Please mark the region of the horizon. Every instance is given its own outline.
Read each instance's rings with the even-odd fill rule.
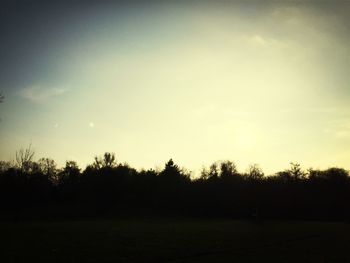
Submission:
[[[66,160],[74,160],[83,168],[105,152],[115,152],[118,163],[126,162],[137,169],[162,167],[171,158],[180,166],[198,174],[202,168],[218,160],[232,160],[243,173],[250,164],[257,163],[267,175],[286,169],[290,162],[300,163],[303,168],[326,169],[330,167],[342,167],[350,171],[350,88],[350,1],[224,1],[152,2],[148,4],[141,1],[127,2],[58,2],[51,5],[39,2],[5,3],[0,20],[1,55],[0,92],[5,97],[0,106],[0,160],[13,160],[17,150],[32,144],[36,158],[49,157],[62,167]]]
[[[71,166],[73,162],[80,169],[82,173],[86,172],[90,168],[96,169],[96,165],[98,166],[106,160],[105,155],[111,156],[113,159],[111,167],[115,168],[121,166],[125,166],[138,172],[147,171],[153,171],[159,173],[163,171],[169,163],[171,163],[178,168],[180,173],[189,176],[190,180],[202,178],[203,174],[207,174],[214,164],[219,170],[222,164],[227,164],[232,165],[239,175],[244,176],[244,175],[248,176],[254,170],[259,171],[263,177],[267,178],[276,176],[279,177],[281,172],[290,172],[294,169],[300,169],[300,171],[307,179],[311,172],[317,171],[322,172],[328,171],[334,169],[338,169],[350,174],[350,170],[344,168],[339,166],[329,166],[325,168],[313,167],[305,167],[296,162],[289,162],[289,166],[277,171],[266,173],[258,163],[251,163],[242,170],[242,167],[233,160],[226,159],[216,160],[201,166],[201,168],[196,170],[191,170],[177,162],[171,158],[169,159],[161,165],[157,165],[152,167],[135,167],[127,161],[121,161],[117,159],[114,152],[105,152],[100,155],[94,155],[91,162],[82,165],[75,160],[70,159],[61,164],[56,162],[56,160],[43,156],[37,157],[31,143],[26,147],[22,147],[15,152],[15,157],[10,160],[0,160],[6,170],[10,168],[21,169],[25,158],[30,164],[38,164],[41,170],[49,161],[55,171],[56,172],[63,171],[67,165]],[[24,157],[27,155],[32,157]]]

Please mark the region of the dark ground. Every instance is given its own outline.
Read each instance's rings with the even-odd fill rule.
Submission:
[[[269,221],[258,224],[253,222],[222,219],[160,219],[149,218],[145,219],[93,220],[88,221],[26,222],[0,222],[1,241],[0,252],[0,262],[350,262],[350,224],[342,223],[312,222],[277,222]]]

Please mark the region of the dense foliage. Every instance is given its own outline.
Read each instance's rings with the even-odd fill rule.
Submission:
[[[267,177],[257,165],[251,165],[245,173],[240,173],[232,161],[215,162],[208,168],[203,169],[199,178],[191,178],[190,173],[182,169],[170,159],[162,170],[137,170],[126,164],[117,163],[113,153],[105,153],[103,157],[95,158],[94,163],[88,166],[82,171],[75,161],[67,161],[63,169],[58,169],[54,161],[47,158],[43,158],[34,163],[30,148],[26,150],[18,152],[14,163],[0,161],[0,211],[2,219],[18,219],[36,217],[56,217],[115,216],[149,214],[183,215],[217,217],[249,218],[259,221],[266,218],[272,218],[336,220],[348,220],[350,216],[350,183],[348,171],[341,168],[330,168],[326,170],[302,170],[299,164],[292,163],[290,168]]]

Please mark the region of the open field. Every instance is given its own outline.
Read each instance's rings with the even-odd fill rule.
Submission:
[[[338,223],[308,222],[265,222],[261,225],[250,222],[227,220],[177,219],[136,219],[128,220],[119,220],[44,222],[28,222],[0,223],[1,239],[1,262],[350,262],[350,224]]]

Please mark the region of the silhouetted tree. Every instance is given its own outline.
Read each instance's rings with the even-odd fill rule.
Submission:
[[[343,182],[347,180],[349,176],[349,172],[342,168],[339,168],[333,167],[332,168],[328,168],[328,169],[323,171],[319,170],[317,170],[309,169],[308,174],[309,180],[324,180],[336,182]]]
[[[165,167],[163,171],[161,173],[162,176],[179,177],[181,176],[181,172],[179,166],[174,163],[172,159],[170,159],[165,165]]]
[[[78,165],[75,161],[66,161],[66,163],[64,169],[62,170],[63,176],[64,177],[76,177],[80,175],[80,172],[81,170]]]
[[[116,162],[115,155],[116,154],[107,152],[105,153],[104,153],[103,157],[95,157],[94,168],[98,169],[105,168],[111,168],[115,167],[117,163]]]
[[[39,171],[53,182],[56,183],[58,182],[57,171],[57,166],[54,160],[49,158],[40,158],[38,161]]]
[[[292,179],[298,180],[303,179],[305,179],[306,175],[306,173],[301,169],[301,165],[299,163],[295,163],[291,162],[290,164],[291,166],[289,170],[288,171]]]
[[[226,179],[234,177],[239,175],[238,171],[237,170],[236,165],[231,161],[224,161],[220,163],[220,176],[222,179]]]
[[[48,158],[42,158],[37,162],[33,161],[34,151],[29,147],[16,152],[16,159],[14,163],[0,161],[0,218],[3,210],[5,214],[18,213],[22,208],[39,207],[39,210],[31,210],[27,213],[40,216],[49,208],[59,207],[59,213],[72,215],[133,213],[135,211],[154,211],[158,213],[168,213],[182,215],[188,214],[193,215],[255,218],[256,222],[263,218],[313,219],[340,220],[350,218],[350,185],[349,172],[345,169],[333,167],[325,170],[317,170],[309,169],[307,173],[303,171],[299,164],[291,163],[291,167],[272,176],[265,176],[259,165],[250,165],[243,175],[238,172],[235,164],[230,161],[217,162],[202,170],[200,179],[191,180],[189,172],[179,166],[171,159],[167,162],[162,170],[146,170],[138,171],[127,164],[116,163],[115,154],[107,153],[97,159],[82,172],[76,162],[68,160],[62,169],[58,169],[54,161]]]
[[[174,181],[189,180],[190,178],[190,174],[187,173],[181,169],[180,169],[178,165],[177,166],[171,158],[165,165],[164,169],[161,171],[159,175],[169,180],[170,181]]]
[[[247,170],[247,174],[246,175],[248,179],[259,180],[263,178],[264,177],[264,173],[260,167],[256,164],[252,164],[251,166],[250,164]]]
[[[2,173],[6,171],[14,166],[12,162],[6,161],[0,161],[0,174],[2,171]]]
[[[81,183],[80,178],[81,180],[81,174],[80,169],[75,161],[66,161],[65,167],[58,173],[57,178],[60,193],[62,195],[63,199],[69,199],[73,201],[79,193],[78,191],[80,190],[79,185]]]
[[[209,170],[208,171],[205,167],[202,169],[200,178],[204,180],[214,180],[218,178],[219,178],[219,170],[217,162],[210,165]]]
[[[23,172],[28,172],[30,171],[32,167],[32,163],[33,159],[35,153],[31,147],[31,143],[26,149],[21,148],[20,150],[16,152],[16,163],[19,169]]]
[[[289,169],[282,171],[276,173],[276,177],[278,180],[285,181],[295,181],[302,180],[306,179],[307,173],[302,170],[300,164],[291,162],[290,165],[290,169]]]

